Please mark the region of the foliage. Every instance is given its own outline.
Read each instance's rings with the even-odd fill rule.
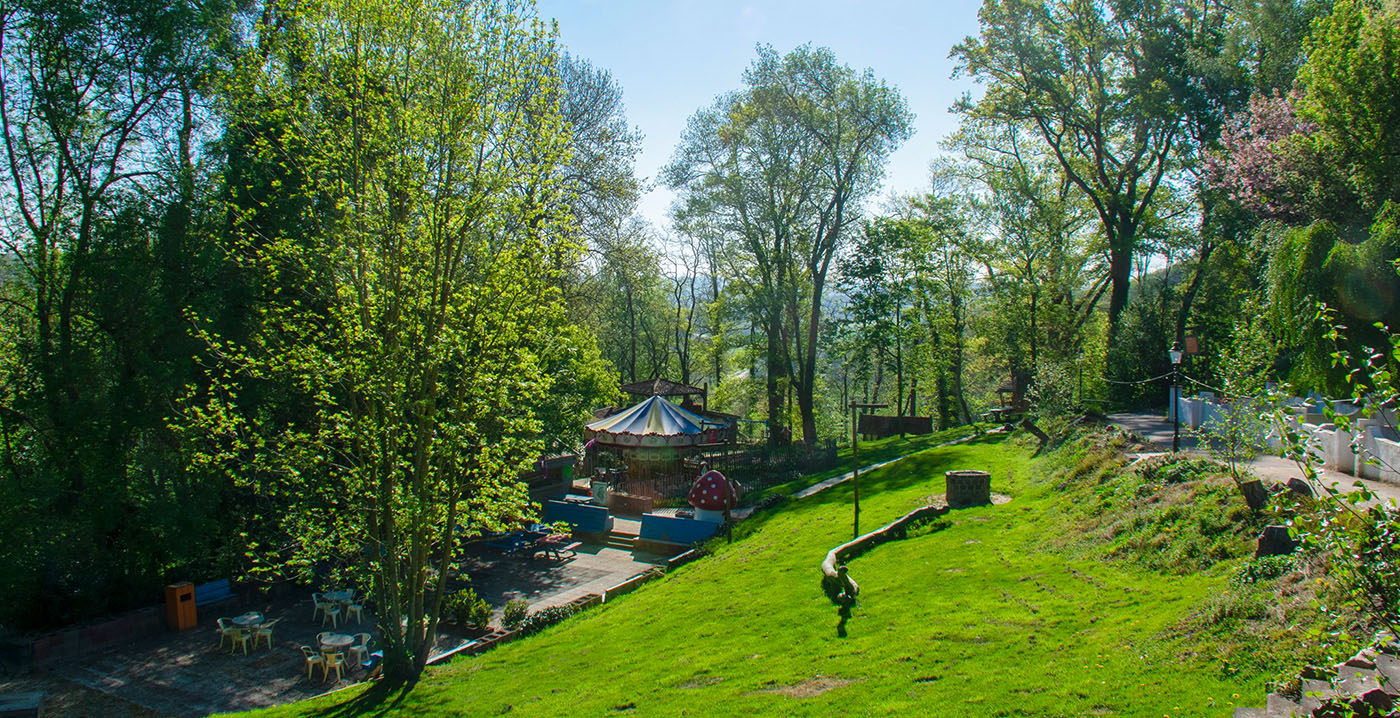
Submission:
[[[370,586],[380,616],[386,671],[410,676],[422,670],[432,646],[459,540],[526,515],[527,495],[514,476],[542,450],[539,406],[553,400],[551,370],[569,372],[572,334],[555,332],[564,318],[548,257],[574,251],[557,174],[567,140],[560,126],[552,35],[523,5],[460,5],[424,0],[393,7],[357,0],[300,4],[282,21],[257,26],[266,53],[247,53],[235,68],[227,90],[235,121],[257,151],[298,168],[300,183],[273,192],[313,198],[305,227],[267,226],[268,205],[231,202],[236,258],[258,284],[247,337],[219,335],[206,317],[197,324],[211,358],[208,390],[191,390],[176,423],[185,436],[192,475],[234,482],[276,502],[280,513],[268,518],[283,536],[254,538],[247,550],[256,576],[305,578],[322,561]],[[241,396],[272,388],[283,406],[247,405]],[[581,413],[588,400],[563,404]],[[436,586],[424,586],[435,569]]]
[[[912,119],[902,97],[868,71],[859,74],[840,63],[830,51],[802,46],[781,58],[771,47],[760,46],[758,57],[745,73],[745,89],[721,96],[713,105],[692,116],[671,164],[662,173],[667,184],[681,193],[675,219],[683,227],[703,226],[705,233],[722,237],[734,247],[731,257],[739,270],[730,274],[754,324],[764,333],[765,389],[771,440],[777,440],[789,425],[783,412],[785,382],[790,382],[798,405],[804,441],[816,442],[815,396],[824,293],[835,256],[852,229],[859,226],[861,201],[873,192],[883,172],[883,161],[911,132]]]
[[[1289,380],[1335,394],[1347,391],[1346,370],[1332,363],[1333,341],[1328,323],[1322,322],[1314,309],[1320,301],[1327,304],[1337,315],[1336,322],[1349,327],[1342,348],[1355,355],[1385,341],[1384,334],[1373,326],[1377,321],[1392,325],[1400,321],[1400,308],[1391,263],[1400,256],[1400,206],[1387,204],[1361,242],[1333,222],[1321,221],[1285,231],[1270,259],[1267,276],[1269,312],[1272,328],[1290,350]]]
[[[1227,464],[1231,476],[1237,484],[1242,482],[1240,465],[1252,459],[1267,447],[1265,442],[1269,427],[1265,415],[1267,402],[1265,380],[1276,352],[1273,343],[1257,304],[1246,304],[1246,316],[1237,322],[1229,344],[1221,350],[1218,373],[1223,377],[1225,395],[1221,397],[1221,411],[1201,425],[1200,435],[1212,455]]]
[[[576,611],[575,606],[566,604],[564,605],[547,607],[538,611],[532,612],[518,623],[517,629],[524,635],[531,635],[539,632],[548,627],[561,622],[574,615]]]
[[[480,628],[484,628],[489,625],[492,613],[491,606],[471,588],[464,588],[452,594],[446,599],[442,614],[462,626],[472,626]]]
[[[1305,140],[1316,157],[1324,158],[1327,174],[1346,186],[1342,201],[1372,213],[1388,202],[1400,201],[1400,191],[1395,181],[1400,175],[1400,23],[1394,11],[1385,12],[1359,0],[1338,0],[1328,15],[1315,21],[1306,48],[1307,60],[1299,72],[1298,81],[1306,90],[1298,102],[1299,114],[1320,129]]]
[[[979,101],[964,100],[956,109],[967,118],[1004,125],[1024,125],[1049,147],[1069,183],[1088,200],[1099,219],[1109,257],[1108,345],[1112,354],[1121,313],[1128,304],[1133,258],[1142,248],[1141,232],[1147,224],[1181,130],[1179,99],[1172,82],[1175,19],[1168,4],[1143,2],[1029,2],[1025,0],[987,0],[978,16],[982,27],[979,37],[969,37],[952,50],[961,71],[987,84],[987,91]]]
[[[529,612],[529,604],[528,600],[521,598],[512,599],[506,603],[503,609],[503,622],[504,626],[510,629],[518,628],[525,620]]]
[[[1237,587],[1247,584],[1255,584],[1271,581],[1294,569],[1298,563],[1294,554],[1258,557],[1243,562],[1236,570],[1231,579],[1232,584]]]
[[[149,603],[164,583],[226,575],[238,568],[231,509],[243,499],[227,482],[202,483],[185,477],[164,418],[187,382],[197,381],[196,344],[184,331],[183,313],[192,309],[236,317],[239,279],[228,276],[211,242],[206,179],[217,165],[200,147],[211,133],[211,72],[234,7],[222,2],[109,3],[98,0],[55,2],[20,0],[0,10],[0,154],[0,466],[0,622],[15,629],[44,629]]]
[[[1052,419],[1061,418],[1071,415],[1078,407],[1074,394],[1075,380],[1068,365],[1060,362],[1042,362],[1038,367],[1029,391],[1032,412],[1037,418]]]
[[[1358,482],[1355,491],[1344,493],[1335,485],[1322,483],[1317,469],[1322,459],[1309,437],[1300,430],[1296,408],[1281,401],[1282,393],[1272,396],[1271,424],[1282,441],[1281,453],[1299,466],[1318,498],[1316,509],[1293,525],[1303,547],[1327,557],[1329,579],[1337,588],[1336,602],[1324,602],[1321,607],[1325,615],[1340,617],[1351,607],[1372,624],[1385,625],[1393,634],[1400,623],[1400,582],[1396,564],[1400,559],[1400,510],[1392,504],[1380,504],[1375,494]],[[1331,355],[1337,367],[1345,369],[1352,403],[1362,408],[1362,417],[1372,418],[1390,432],[1396,431],[1394,408],[1400,401],[1400,387],[1395,380],[1400,363],[1400,336],[1383,325],[1377,327],[1387,339],[1383,346],[1367,348],[1362,356],[1355,356],[1346,348],[1344,328],[1337,324],[1333,310],[1322,304],[1315,318],[1329,328],[1325,334],[1337,349]],[[1335,413],[1329,405],[1326,413],[1338,430],[1358,437],[1362,431],[1351,417]],[[1394,270],[1400,273],[1400,263],[1393,264]],[[1391,472],[1400,467],[1386,466]]]

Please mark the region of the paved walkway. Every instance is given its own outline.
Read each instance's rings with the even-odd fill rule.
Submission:
[[[791,496],[795,499],[802,499],[850,480],[854,477],[856,471],[852,471],[814,484],[796,492]],[[974,434],[962,438],[942,443],[884,461],[861,467],[858,471],[865,473],[899,461],[912,455],[929,449],[945,447],[969,441],[979,435]]]
[[[563,604],[590,593],[602,593],[604,589],[618,584],[648,569],[666,563],[666,557],[641,551],[632,551],[594,544],[579,546],[574,557],[560,560],[501,555],[488,549],[473,552],[462,564],[462,571],[471,576],[471,584],[480,596],[495,607],[494,621],[499,622],[502,608],[507,601],[518,598],[526,598],[532,611]]]
[[[1167,450],[1171,448],[1173,435],[1173,423],[1161,415],[1144,413],[1121,413],[1108,416],[1110,422]],[[1291,478],[1303,478],[1303,473],[1295,463],[1277,456],[1265,454],[1257,457],[1246,464],[1246,468],[1259,477],[1284,482]],[[1210,457],[1209,453],[1191,429],[1183,426],[1180,432],[1180,448],[1182,452],[1193,456]],[[1354,491],[1354,485],[1359,479],[1351,475],[1324,469],[1319,466],[1319,478],[1325,484],[1337,484],[1337,489],[1348,492]],[[1383,501],[1393,500],[1400,504],[1400,485],[1366,479],[1360,481]]]

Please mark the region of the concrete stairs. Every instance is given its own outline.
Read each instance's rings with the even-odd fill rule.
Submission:
[[[636,545],[638,538],[638,534],[629,532],[625,530],[615,529],[607,534],[603,546],[611,548],[615,548],[630,552],[636,550]]]
[[[1300,696],[1296,698],[1276,693],[1268,694],[1264,708],[1239,707],[1234,710],[1234,718],[1299,718],[1319,716],[1354,716],[1361,718],[1389,715],[1400,703],[1400,659],[1392,645],[1378,649],[1364,649],[1352,658],[1329,669],[1310,668],[1304,673],[1309,676],[1302,680]]]

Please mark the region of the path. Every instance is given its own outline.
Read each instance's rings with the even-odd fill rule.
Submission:
[[[841,475],[824,480],[796,492],[791,496],[795,499],[802,499],[852,479],[855,474],[855,470]],[[966,442],[980,435],[974,434],[925,448],[881,462],[861,467],[858,471],[865,473],[899,461],[913,455],[930,449],[941,448]],[[981,434],[994,433],[998,430],[992,430]]]
[[[1166,449],[1170,449],[1173,435],[1173,423],[1160,415],[1145,413],[1121,413],[1108,416],[1111,423]],[[1302,478],[1302,472],[1293,462],[1274,455],[1264,454],[1246,463],[1246,468],[1259,477],[1284,482],[1291,478]],[[1183,425],[1180,432],[1180,448],[1182,452],[1193,456],[1210,457],[1209,452],[1200,443],[1193,431]],[[1324,469],[1319,466],[1319,478],[1323,484],[1336,483],[1339,489],[1346,492],[1354,491],[1354,485],[1359,479],[1351,475]],[[1400,504],[1400,486],[1384,482],[1365,479],[1360,481],[1383,501],[1393,500]]]

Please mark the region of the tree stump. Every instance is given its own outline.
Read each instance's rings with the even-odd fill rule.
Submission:
[[[1268,491],[1260,480],[1251,480],[1253,481],[1242,482],[1239,487],[1250,509],[1255,512],[1261,511],[1267,503],[1269,495]]]
[[[1297,543],[1290,536],[1286,527],[1277,525],[1266,526],[1259,537],[1255,557],[1260,557],[1291,554],[1297,547]]]
[[[990,474],[984,471],[972,470],[954,470],[945,473],[946,485],[946,496],[948,504],[951,508],[959,508],[987,504],[991,502],[990,491]]]

